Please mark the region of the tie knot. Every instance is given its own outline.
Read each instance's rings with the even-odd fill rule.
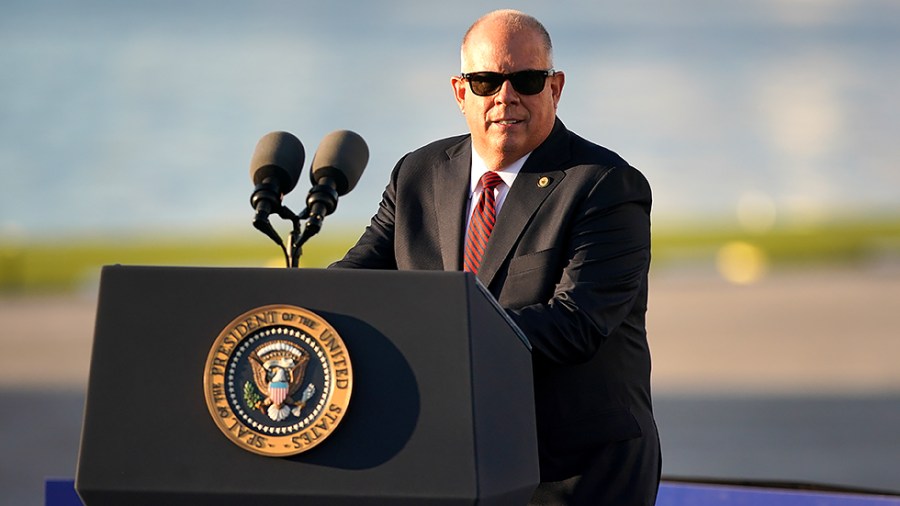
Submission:
[[[493,171],[488,171],[483,174],[481,178],[481,182],[483,186],[486,191],[492,190],[499,185],[502,181],[501,177],[497,173]]]

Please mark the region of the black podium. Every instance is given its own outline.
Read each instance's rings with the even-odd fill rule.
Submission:
[[[182,268],[108,266],[103,269],[87,399],[75,489],[88,506],[112,505],[361,504],[526,504],[538,480],[530,352],[497,304],[471,274],[456,272],[411,272],[354,270]],[[286,457],[270,457],[252,453],[231,442],[216,425],[204,400],[204,366],[214,341],[228,322],[251,309],[272,304],[287,304],[305,308],[327,320],[341,336],[354,366],[352,394],[345,416],[327,440],[304,453]]]

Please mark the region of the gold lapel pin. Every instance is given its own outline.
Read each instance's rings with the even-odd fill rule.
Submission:
[[[544,176],[539,179],[538,184],[537,182],[538,187],[543,188],[547,187],[550,183],[550,179],[548,177]]]

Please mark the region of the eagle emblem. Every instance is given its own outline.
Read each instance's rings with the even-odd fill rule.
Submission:
[[[274,304],[252,309],[235,318],[221,331],[211,347],[204,367],[203,386],[207,407],[214,422],[227,438],[245,450],[265,456],[287,456],[305,452],[321,443],[332,434],[347,412],[353,385],[353,373],[348,349],[335,328],[318,315],[306,309],[290,305]]]
[[[291,416],[299,417],[308,400],[316,393],[315,384],[309,383],[303,391],[298,400],[294,398],[302,385],[309,357],[308,353],[288,341],[278,340],[265,343],[254,350],[249,356],[255,387],[266,398],[262,399],[253,395],[251,389],[245,387],[245,399],[249,404],[265,413],[274,421],[282,421]]]

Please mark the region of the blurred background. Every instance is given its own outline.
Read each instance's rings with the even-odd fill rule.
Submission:
[[[435,139],[466,131],[452,97],[448,78],[459,71],[458,45],[471,21],[492,8],[514,7],[539,17],[553,36],[556,66],[568,76],[558,114],[570,129],[621,154],[647,176],[654,189],[654,255],[648,323],[654,360],[654,385],[666,476],[813,483],[900,493],[900,128],[899,79],[900,5],[892,0],[604,1],[487,3],[473,0],[438,4],[409,0],[379,2],[161,1],[5,1],[0,8],[0,435],[0,504],[41,504],[45,476],[74,476],[101,264],[278,266],[283,262],[277,247],[251,227],[249,161],[258,138],[272,130],[288,130],[302,139],[310,161],[320,139],[335,129],[352,129],[367,139],[372,157],[361,181],[304,249],[303,265],[318,268],[339,257],[363,230],[376,206],[394,164],[403,154]],[[308,167],[286,204],[299,212],[307,190]]]

